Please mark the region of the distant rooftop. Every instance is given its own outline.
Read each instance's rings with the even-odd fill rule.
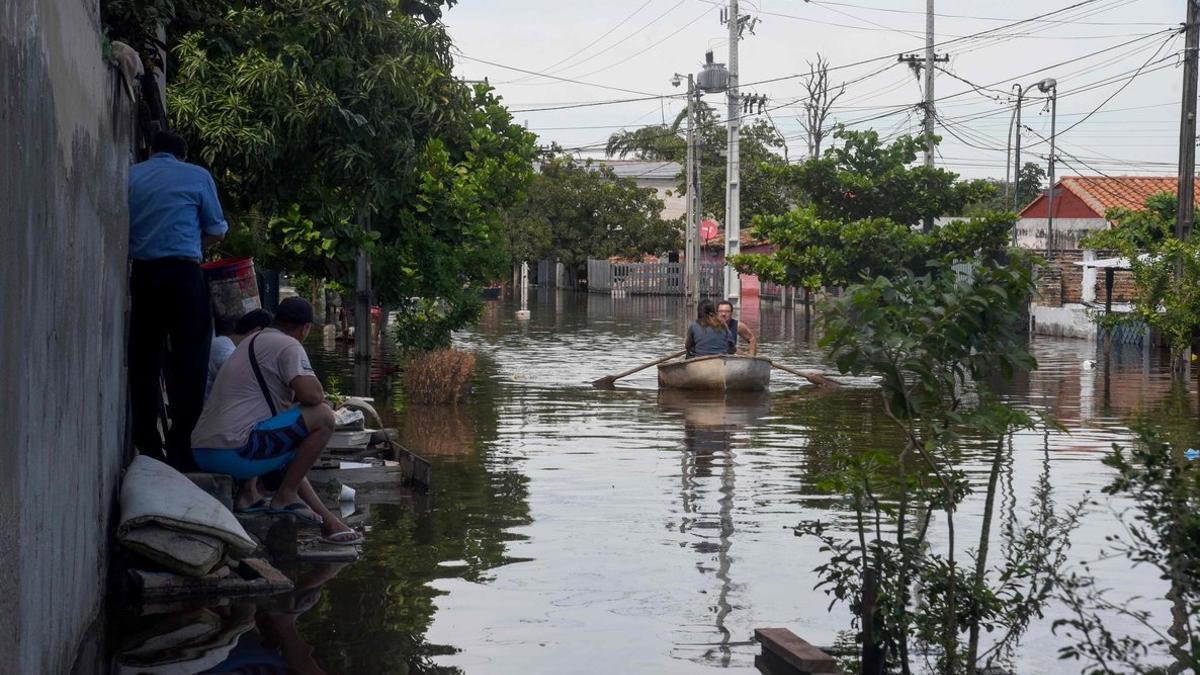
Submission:
[[[676,179],[683,171],[682,167],[678,162],[668,161],[622,160],[608,159],[592,160],[597,164],[610,167],[618,177],[651,179],[672,180]]]
[[[1103,176],[1068,176],[1061,179],[1058,184],[1059,188],[1073,193],[1099,217],[1103,217],[1109,208],[1125,208],[1133,210],[1140,210],[1144,208],[1145,200],[1152,195],[1165,192],[1174,195],[1177,191],[1177,178],[1170,176]],[[1036,198],[1022,210],[1022,215],[1047,199],[1043,195]],[[1200,180],[1196,180],[1197,192],[1200,195]],[[1058,213],[1057,205],[1054,212]]]

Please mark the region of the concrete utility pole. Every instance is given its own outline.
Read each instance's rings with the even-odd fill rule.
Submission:
[[[1178,171],[1176,238],[1185,239],[1190,235],[1194,222],[1194,191],[1197,99],[1198,51],[1200,44],[1200,28],[1197,24],[1200,19],[1198,0],[1188,0],[1183,78],[1183,88],[1179,148]]]
[[[931,137],[935,130],[934,90],[936,56],[934,49],[934,0],[927,0],[925,65],[926,63],[924,101],[925,107],[924,132]],[[934,146],[932,138],[927,138],[924,160],[925,166],[932,168],[934,164]],[[931,225],[927,224],[926,229],[930,229]]]
[[[924,68],[924,99],[922,105],[924,112],[924,132],[927,136],[923,164],[931,169],[934,165],[935,144],[932,138],[936,128],[935,97],[934,81],[937,62],[948,62],[949,55],[936,55],[934,47],[935,24],[934,19],[934,0],[926,0],[926,45],[924,57],[915,54],[901,55],[898,61],[907,63],[920,74],[920,69]],[[924,218],[923,228],[926,233],[933,229],[933,215]]]
[[[737,272],[729,263],[731,257],[740,253],[740,174],[739,151],[740,119],[740,98],[738,90],[738,45],[741,36],[742,24],[737,0],[730,0],[726,21],[728,29],[729,51],[727,99],[727,127],[728,131],[727,154],[727,176],[725,220],[726,238],[724,280],[724,294],[736,311],[740,306],[740,278]]]
[[[359,396],[370,396],[371,328],[371,285],[370,258],[365,249],[359,247],[356,264],[356,280],[354,314],[355,329],[354,342],[355,382],[355,394]],[[365,212],[360,212],[358,218],[360,227],[364,233],[370,232],[370,227],[368,217]]]
[[[699,153],[695,149],[696,128],[695,112],[697,92],[693,75],[689,73],[687,77],[687,156],[686,173],[687,199],[686,204],[685,283],[686,302],[689,308],[689,316],[694,315],[695,308],[699,301],[699,288],[698,277],[700,269],[699,247],[699,223],[702,217],[698,191],[696,164]],[[677,73],[673,82],[677,83],[681,78]]]
[[[1014,85],[1017,91],[1017,100],[1015,114],[1015,129],[1013,171],[1014,171],[1011,185],[1012,191],[1012,212],[1017,212],[1020,207],[1019,200],[1019,191],[1021,144],[1021,120],[1022,102],[1025,90],[1019,83]],[[1014,227],[1014,246],[1015,244],[1016,231]]]
[[[1050,154],[1048,161],[1048,179],[1049,185],[1047,203],[1047,228],[1046,232],[1047,258],[1052,259],[1054,254],[1053,231],[1056,173],[1056,118],[1057,96],[1057,82],[1052,78],[1045,78],[1038,86],[1040,91],[1050,94],[1051,114]]]

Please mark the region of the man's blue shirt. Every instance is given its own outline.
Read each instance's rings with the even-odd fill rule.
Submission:
[[[209,172],[201,167],[180,161],[169,153],[157,153],[145,161],[134,165],[129,169],[128,202],[130,218],[130,257],[135,260],[150,260],[172,257],[202,260],[201,234],[223,235],[228,229],[217,195],[215,184]]]

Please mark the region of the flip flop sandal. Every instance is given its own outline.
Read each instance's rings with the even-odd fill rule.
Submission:
[[[322,520],[312,512],[310,508],[302,501],[299,501],[279,508],[269,507],[266,512],[272,515],[284,515],[293,517],[302,522],[310,525],[317,526],[321,525]]]
[[[321,536],[320,541],[327,544],[342,546],[350,546],[360,544],[365,540],[363,535],[355,530],[351,529],[328,536]]]
[[[238,514],[260,513],[269,511],[269,499],[263,498],[244,508],[235,508],[233,513]]]

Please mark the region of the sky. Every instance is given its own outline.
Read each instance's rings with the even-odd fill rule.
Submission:
[[[1033,85],[1046,76],[1058,80],[1058,175],[1174,175],[1178,149],[1183,37],[1177,32],[1185,17],[1184,0],[935,0],[937,52],[950,57],[934,80],[940,144],[935,163],[969,178],[1004,177],[1013,108],[1012,84],[1030,85],[1023,108],[1023,161],[1047,162],[1051,120],[1045,98]],[[698,72],[708,49],[719,63],[728,61],[727,30],[720,20],[723,3],[710,0],[461,0],[443,15],[456,49],[456,74],[465,79],[488,79],[520,123],[539,135],[541,144],[555,142],[589,156],[600,156],[604,140],[613,132],[672,119],[685,106],[681,90],[670,86],[673,73]],[[856,129],[874,129],[886,138],[921,131],[922,86],[898,54],[924,51],[925,0],[741,0],[739,11],[759,21],[739,44],[741,92],[767,96],[766,114],[788,141],[788,156],[793,161],[805,155],[806,143],[801,124],[804,75],[819,53],[831,62],[830,80],[847,85],[833,112],[833,119]],[[704,100],[723,111],[724,95],[708,93]]]

